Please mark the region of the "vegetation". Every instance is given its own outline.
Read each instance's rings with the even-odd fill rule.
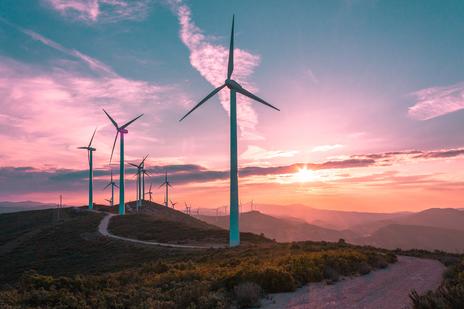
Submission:
[[[412,291],[410,295],[414,309],[459,309],[464,308],[464,257],[461,255],[448,253],[441,251],[430,252],[422,250],[414,250],[404,251],[396,250],[401,254],[440,260],[448,268],[444,274],[444,280],[440,287],[435,291],[430,291],[420,296],[416,291]]]
[[[261,241],[231,249],[185,250],[135,245],[99,236],[96,231],[103,214],[65,209],[65,220],[58,224],[41,225],[40,231],[22,240],[15,249],[0,257],[0,308],[183,308],[227,308],[234,304],[242,308],[257,305],[263,293],[291,291],[309,282],[325,281],[329,283],[336,281],[341,276],[356,276],[396,261],[396,256],[388,251],[365,247],[353,246],[345,243],[305,242],[289,244],[278,244],[257,236]],[[165,221],[165,228],[176,229],[177,225],[169,227]],[[147,221],[148,226],[154,222]],[[141,220],[147,220],[143,215]]]

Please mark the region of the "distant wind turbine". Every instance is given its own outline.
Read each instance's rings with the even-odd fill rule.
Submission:
[[[144,182],[144,174],[148,174],[144,168],[144,163],[147,158],[149,155],[148,153],[139,164],[128,163],[131,165],[137,168],[137,174],[136,172],[137,180],[137,187],[136,185],[137,199],[136,206],[138,212],[139,207],[141,207],[142,201],[143,200],[144,200],[145,193]],[[143,190],[142,188],[143,185]]]
[[[104,112],[116,128],[116,134],[114,142],[110,159],[110,165],[118,136],[120,134],[120,167],[119,200],[119,212],[120,216],[125,214],[125,209],[124,186],[124,134],[128,133],[127,127],[131,124],[138,119],[144,115],[142,114],[123,125],[119,127],[116,121],[104,110]]]
[[[172,187],[169,181],[168,182],[167,172],[166,170],[165,175],[165,179],[164,181],[159,187],[165,186],[165,200],[164,202],[166,207],[168,207],[168,200],[169,202],[168,193],[168,187]]]
[[[152,183],[150,183],[150,186],[148,192],[145,193],[146,196],[148,193],[149,197],[149,201],[152,202],[152,193],[153,195],[152,188]]]
[[[88,157],[89,171],[89,188],[88,207],[89,209],[93,209],[93,152],[96,151],[96,148],[93,148],[91,145],[97,129],[95,129],[88,146],[78,147],[78,149],[83,149],[87,150]]]
[[[114,187],[115,187],[119,188],[117,184],[114,182],[113,177],[113,172],[111,169],[111,175],[110,182],[103,188],[105,189],[110,186],[111,186],[111,199],[110,206],[113,207],[114,205]]]
[[[174,201],[170,200],[171,206],[174,210],[175,208],[175,204],[176,206],[177,202],[172,202]]]
[[[279,111],[279,109],[273,106],[257,96],[242,87],[239,83],[232,79],[231,79],[234,68],[234,18],[233,16],[229,52],[227,78],[223,84],[215,89],[202,100],[184,116],[179,120],[181,121],[187,117],[192,112],[225,87],[229,88],[230,92],[230,220],[229,243],[230,247],[240,245],[239,222],[238,197],[238,174],[237,145],[237,122],[236,99],[236,92],[261,103],[269,107]]]

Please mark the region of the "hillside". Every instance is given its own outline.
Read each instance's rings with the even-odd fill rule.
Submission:
[[[252,282],[256,288],[267,293],[291,291],[308,282],[322,281],[335,282],[339,276],[355,276],[365,274],[374,269],[386,267],[397,259],[392,253],[381,250],[341,244],[304,242],[291,244],[279,244],[267,241],[230,249],[190,250],[140,245],[104,237],[97,233],[97,227],[105,214],[87,211],[83,208],[63,209],[62,221],[51,220],[53,211],[49,210],[0,215],[0,226],[4,235],[0,258],[0,307],[5,308],[117,308],[135,307],[146,308],[229,308],[236,298],[235,289],[241,285]],[[137,230],[162,222],[174,232],[176,227],[201,229],[213,233],[221,230],[172,210],[151,204],[143,214],[129,214],[120,220],[129,220],[123,226],[129,230]],[[165,219],[152,213],[159,213],[171,218]],[[182,229],[181,234],[190,232]],[[151,237],[159,237],[156,232]]]
[[[306,241],[306,240],[317,241],[337,241],[341,238],[352,238],[356,236],[348,231],[339,231],[325,228],[310,224],[297,220],[282,218],[278,218],[267,215],[257,211],[253,211],[240,214],[240,227],[242,231],[258,234],[264,234],[267,238],[274,239],[279,242]],[[198,216],[199,219],[228,230],[229,222],[229,216]]]
[[[133,204],[128,215],[124,216],[117,216],[113,218],[109,227],[110,232],[117,235],[135,239],[152,241],[166,243],[199,245],[222,244],[226,245],[228,243],[229,231],[197,219],[184,213],[162,205],[145,201],[143,207],[140,208],[138,213],[134,211]],[[271,240],[261,236],[249,233],[245,229],[241,234],[241,240],[244,245],[251,244],[271,242]]]
[[[368,237],[366,237],[354,240],[354,242],[359,244],[368,245],[390,249],[394,249],[399,248],[405,250],[411,249],[438,250],[449,252],[461,253],[464,252],[464,231],[426,226],[406,225],[392,224],[381,228]]]

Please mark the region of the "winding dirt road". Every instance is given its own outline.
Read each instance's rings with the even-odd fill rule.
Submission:
[[[280,293],[271,295],[273,301],[265,300],[261,308],[266,309],[333,309],[337,308],[350,309],[401,309],[410,307],[410,300],[408,296],[412,288],[421,293],[436,289],[442,281],[442,274],[445,268],[441,263],[435,260],[421,259],[412,257],[398,256],[398,262],[385,269],[374,271],[367,275],[341,281],[334,285],[327,285],[323,283],[310,284],[292,293]]]
[[[114,214],[107,214],[100,223],[98,227],[98,232],[104,236],[109,237],[120,240],[138,244],[158,246],[174,248],[195,249],[221,248],[225,245],[211,245],[207,246],[189,245],[185,245],[165,243],[149,241],[146,241],[135,239],[119,236],[112,234],[108,231],[109,222],[113,216],[117,216]]]

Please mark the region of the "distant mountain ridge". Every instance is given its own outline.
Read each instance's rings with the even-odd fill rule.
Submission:
[[[0,202],[0,213],[9,213],[23,211],[35,210],[52,208],[56,208],[58,204],[48,203],[44,203],[32,201],[11,202],[9,201],[4,201]]]
[[[341,238],[354,238],[358,236],[350,231],[340,231],[329,229],[290,218],[279,218],[264,214],[258,211],[240,213],[240,227],[241,231],[257,234],[263,234],[267,237],[275,240],[279,242],[286,242],[312,240],[313,241],[337,241]],[[229,216],[205,216],[199,215],[199,219],[208,223],[226,229],[229,227]]]

